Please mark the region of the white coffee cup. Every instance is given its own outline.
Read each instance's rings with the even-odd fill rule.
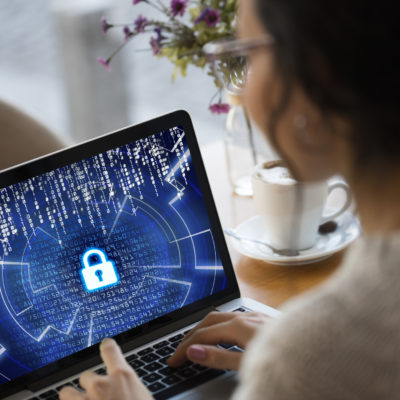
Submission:
[[[264,230],[264,240],[271,246],[280,250],[288,249],[295,250],[303,250],[312,247],[316,242],[319,225],[332,219],[336,218],[349,208],[352,202],[352,195],[349,187],[344,181],[325,181],[309,183],[300,183],[291,178],[289,172],[281,160],[259,164],[252,175],[253,195],[257,211],[262,218]],[[345,193],[345,199],[342,207],[328,215],[324,215],[324,211],[328,197],[336,189],[342,189]]]

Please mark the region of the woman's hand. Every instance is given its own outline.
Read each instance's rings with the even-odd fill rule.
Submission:
[[[174,354],[168,361],[168,365],[172,367],[176,367],[182,364],[187,359],[199,364],[218,369],[225,369],[238,370],[243,353],[239,352],[231,351],[216,347],[217,344],[226,343],[239,346],[240,348],[245,349],[248,343],[253,337],[258,328],[267,321],[270,317],[261,313],[245,313],[233,312],[227,313],[215,312],[211,312],[208,316],[186,335]]]
[[[82,374],[80,378],[80,385],[85,389],[86,393],[82,393],[71,387],[66,387],[62,389],[59,396],[60,400],[149,400],[154,398],[152,396],[133,370],[126,361],[119,347],[115,341],[111,339],[105,339],[100,346],[100,354],[106,366],[108,375],[104,376],[98,375],[91,371],[87,371]]]

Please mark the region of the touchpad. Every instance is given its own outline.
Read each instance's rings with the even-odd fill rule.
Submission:
[[[238,383],[238,373],[229,373],[224,376],[210,381],[189,391],[172,398],[175,400],[184,400],[188,399],[193,400],[219,400],[230,399]]]

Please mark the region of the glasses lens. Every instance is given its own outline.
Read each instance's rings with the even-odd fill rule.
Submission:
[[[241,92],[244,88],[246,81],[248,70],[247,60],[245,56],[235,56],[232,55],[228,56],[222,56],[214,60],[213,70],[216,77],[220,86],[234,92]]]
[[[246,56],[251,51],[260,47],[270,46],[274,43],[274,39],[268,35],[263,36],[249,39],[232,39],[212,41],[203,46],[203,52],[209,60],[213,61],[213,73],[217,81],[216,83],[222,88],[226,88],[231,91],[236,92],[241,92],[244,88],[247,80],[251,72],[248,63],[248,59]]]

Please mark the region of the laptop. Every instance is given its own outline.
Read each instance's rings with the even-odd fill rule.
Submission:
[[[220,399],[229,398],[236,384],[237,374],[232,371],[210,369],[189,362],[177,369],[168,368],[166,362],[186,333],[211,311],[261,311],[273,317],[280,315],[278,311],[249,299],[241,298],[231,262],[189,115],[184,111],[176,111],[144,123],[123,129],[0,172],[0,398],[8,400],[57,399],[60,389],[68,383],[79,389],[79,374],[88,368],[101,374],[107,374],[99,356],[98,345],[104,337],[113,337],[122,348],[128,362],[157,399]],[[222,347],[235,351],[242,351],[235,346],[221,343]]]

